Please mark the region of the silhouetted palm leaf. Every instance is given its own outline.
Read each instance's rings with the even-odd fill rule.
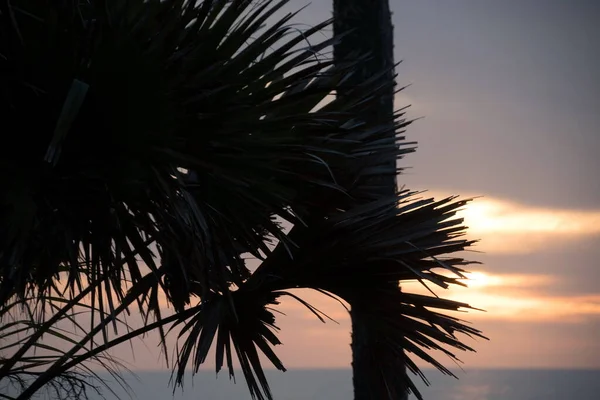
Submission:
[[[240,283],[248,274],[238,254],[248,251],[256,255],[269,251],[264,242],[268,234],[284,240],[273,218],[276,214],[293,223],[310,205],[307,194],[318,188],[342,191],[331,175],[336,172],[335,157],[324,161],[331,152],[347,157],[358,141],[374,143],[380,132],[361,133],[351,144],[345,134],[357,129],[347,122],[363,101],[374,101],[376,90],[367,97],[339,101],[321,111],[307,114],[339,85],[352,68],[332,69],[330,61],[315,58],[315,53],[331,44],[330,40],[302,50],[297,47],[321,26],[288,39],[290,14],[261,32],[262,22],[286,2],[267,1],[253,13],[245,13],[251,1],[154,1],[58,3],[52,6],[25,0],[11,8],[15,20],[2,22],[12,40],[1,49],[5,70],[4,103],[6,126],[19,126],[21,133],[11,145],[3,148],[3,171],[17,171],[3,174],[7,194],[2,201],[2,241],[5,249],[0,260],[1,296],[24,295],[29,284],[41,288],[62,265],[71,265],[70,285],[78,284],[78,254],[82,251],[91,281],[100,275],[110,277],[110,292],[94,292],[112,304],[123,297],[123,265],[125,261],[134,284],[144,275],[131,253],[135,253],[153,270],[157,270],[147,243],[156,242],[159,248],[186,255],[186,267],[173,260],[166,267],[170,279],[198,281],[204,294],[211,290],[226,290],[230,282]],[[189,289],[173,291],[164,287],[179,307],[189,296]],[[195,172],[192,183],[181,172],[181,168]]]
[[[3,398],[15,399],[49,368],[66,355],[66,349],[77,343],[86,330],[77,320],[83,316],[89,315],[91,311],[89,304],[75,300],[66,301],[59,293],[51,293],[53,297],[43,299],[39,297],[22,299],[3,305],[0,311],[0,365]],[[76,399],[87,398],[88,393],[101,394],[102,388],[116,395],[113,389],[95,372],[84,364],[77,364],[74,368],[57,373],[44,387],[50,396],[62,399]],[[115,378],[115,382],[128,392],[129,387],[126,381],[121,377],[121,373],[127,369],[116,358],[102,354],[94,354],[89,360],[102,367]],[[124,321],[118,321],[121,326]]]

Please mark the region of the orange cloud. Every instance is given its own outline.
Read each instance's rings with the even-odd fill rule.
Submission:
[[[466,339],[467,343],[477,349],[478,353],[460,353],[459,357],[470,367],[541,367],[556,366],[565,367],[597,367],[599,358],[591,356],[600,354],[600,348],[591,333],[586,333],[593,316],[600,316],[600,296],[551,297],[539,295],[545,286],[558,283],[553,277],[544,275],[511,274],[497,275],[478,271],[471,274],[470,288],[455,288],[437,292],[442,297],[448,297],[486,309],[487,313],[475,311],[460,315],[462,319],[474,321],[477,328],[482,329],[491,342]],[[296,289],[295,293],[337,321],[324,324],[293,298],[282,297],[281,305],[276,308],[286,316],[277,314],[277,325],[282,329],[277,333],[284,346],[276,346],[276,352],[288,368],[304,368],[308,367],[331,368],[347,367],[350,363],[350,321],[346,310],[334,300],[312,290]],[[133,362],[136,369],[151,369],[164,368],[158,349],[159,339],[155,331],[145,338],[133,342],[136,358]],[[402,285],[406,291],[424,293],[425,289],[417,282]],[[113,352],[131,361],[131,351],[124,346],[120,347]],[[214,368],[212,350],[204,368]],[[173,348],[177,333],[172,333],[168,339],[169,348]],[[452,364],[438,353],[440,359]],[[264,365],[269,367],[270,363],[266,361]],[[418,365],[427,366],[422,361]]]
[[[486,310],[486,312],[470,312],[467,319],[483,319],[533,321],[546,321],[579,322],[593,315],[600,315],[600,295],[576,296],[548,296],[540,294],[545,286],[558,283],[554,277],[546,275],[513,274],[497,275],[477,271],[468,274],[467,287],[454,286],[446,290],[440,289],[433,289],[441,297],[467,303],[477,308]],[[406,291],[424,294],[429,293],[419,282],[410,282],[403,285]]]
[[[600,234],[600,210],[584,211],[576,210],[541,208],[532,207],[500,199],[482,197],[476,199],[467,205],[458,215],[464,218],[468,229],[469,237],[481,239],[474,249],[492,254],[506,253],[519,254],[527,254],[538,250],[546,246],[549,240],[559,240],[564,241],[575,240],[584,236]],[[445,197],[449,194],[434,192],[424,193],[437,198]]]

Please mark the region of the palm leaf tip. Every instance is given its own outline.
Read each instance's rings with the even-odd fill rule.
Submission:
[[[182,345],[178,347],[175,384],[183,384],[184,369],[191,362],[195,373],[205,360],[213,343],[216,351],[216,370],[218,374],[224,364],[228,367],[230,377],[234,378],[233,352],[235,352],[252,397],[259,399],[271,399],[272,395],[259,357],[259,351],[278,369],[282,371],[286,370],[282,363],[273,351],[272,347],[281,343],[274,332],[278,330],[275,324],[275,317],[267,308],[278,304],[279,294],[241,291],[231,293],[232,303],[223,295],[216,295],[205,301],[194,316],[184,324],[179,334],[180,339],[186,336]]]

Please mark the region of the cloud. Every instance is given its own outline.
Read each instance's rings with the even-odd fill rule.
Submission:
[[[517,254],[529,254],[546,248],[581,239],[593,235],[600,235],[600,210],[577,210],[542,208],[532,207],[509,201],[495,198],[481,197],[474,200],[457,214],[465,219],[470,237],[481,239],[474,249],[492,254],[508,253]],[[427,193],[437,198],[445,197],[449,194],[432,191]]]

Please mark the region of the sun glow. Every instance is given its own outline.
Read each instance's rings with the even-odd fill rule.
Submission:
[[[470,288],[480,288],[494,286],[499,286],[503,284],[503,280],[500,276],[495,276],[482,272],[472,272],[464,274],[468,279],[464,281]]]
[[[466,273],[467,279],[463,281],[468,287],[453,285],[447,290],[439,289],[429,285],[440,297],[468,304],[479,309],[485,310],[485,312],[470,312],[468,319],[490,319],[536,321],[550,321],[559,318],[564,322],[575,322],[584,320],[592,315],[600,315],[600,295],[560,296],[544,295],[545,288],[556,283],[557,278],[549,275],[523,274],[495,274],[479,271],[475,271],[470,273]],[[402,284],[403,289],[408,292],[426,295],[430,295],[427,289],[420,283],[416,281]]]

